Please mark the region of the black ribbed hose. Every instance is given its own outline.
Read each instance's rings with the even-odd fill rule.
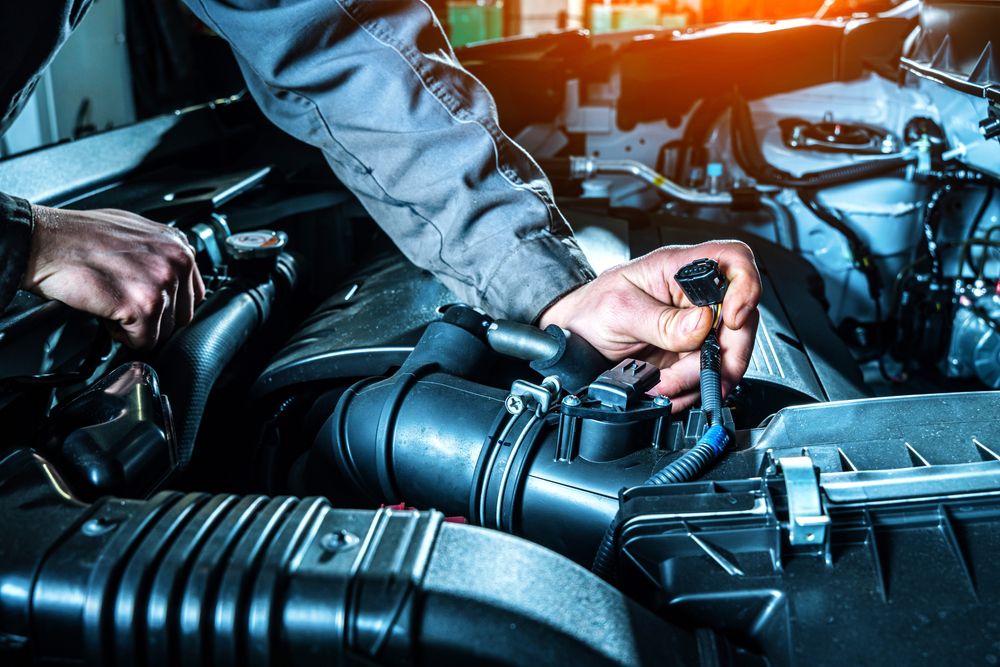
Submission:
[[[257,284],[238,283],[221,289],[210,297],[198,310],[194,321],[172,337],[159,355],[154,365],[160,380],[161,392],[169,398],[173,415],[178,453],[178,468],[182,469],[190,463],[207,400],[219,377],[256,330],[267,321],[279,290],[275,281],[280,280],[291,286],[296,282],[295,262],[286,254],[272,277]]]
[[[568,560],[513,536],[445,522],[438,512],[333,509],[327,499],[163,493],[146,500],[107,498],[89,506],[60,497],[32,451],[20,450],[0,463],[0,526],[19,535],[19,547],[0,563],[0,588],[19,592],[2,602],[0,663],[13,664],[300,666],[354,664],[405,665],[519,665],[552,663],[553,656],[579,667],[659,666],[666,659],[680,664],[717,665],[725,642],[704,644],[694,632],[666,623]],[[511,581],[531,582],[531,586],[510,586]]]

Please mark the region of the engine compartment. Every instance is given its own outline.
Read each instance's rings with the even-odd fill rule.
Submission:
[[[747,375],[726,399],[724,419],[733,441],[720,458],[681,484],[645,483],[694,449],[708,426],[700,408],[671,415],[669,397],[651,397],[642,362],[613,364],[579,351],[571,335],[500,321],[461,304],[432,276],[408,263],[314,151],[271,129],[249,101],[238,97],[0,161],[2,188],[34,201],[77,208],[121,207],[179,227],[195,245],[210,295],[192,323],[149,354],[122,349],[94,319],[24,293],[0,317],[0,507],[8,536],[0,550],[0,649],[16,664],[317,664],[321,661],[374,664],[654,664],[668,659],[687,664],[967,663],[994,660],[1000,581],[993,566],[1000,502],[1000,204],[1000,65],[990,45],[1000,13],[997,3],[909,2],[881,16],[714,25],[685,32],[559,33],[464,47],[457,55],[494,92],[503,126],[550,174],[562,210],[598,271],[666,245],[735,237],[752,246],[764,285],[756,344]],[[611,525],[614,567],[603,579],[588,572]]]

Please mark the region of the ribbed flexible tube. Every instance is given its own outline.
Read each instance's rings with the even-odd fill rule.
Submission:
[[[721,358],[721,350],[716,329],[712,329],[702,344],[700,362],[700,389],[702,409],[706,414],[709,426],[722,425]]]
[[[671,626],[559,555],[504,534],[445,522],[438,512],[345,510],[332,508],[326,499],[163,493],[147,501],[107,498],[90,507],[50,499],[40,508],[22,509],[46,518],[21,547],[38,566],[18,602],[23,623],[13,613],[0,616],[0,663],[143,665],[149,667],[256,665],[263,667],[362,664],[397,665],[517,665],[550,663],[553,655],[578,667],[638,667],[662,664],[664,654],[682,664],[717,665],[714,652],[702,654],[694,633]],[[0,585],[19,580],[11,562],[0,568]],[[532,581],[531,590],[507,585],[510,580]],[[24,647],[24,661],[10,654]]]

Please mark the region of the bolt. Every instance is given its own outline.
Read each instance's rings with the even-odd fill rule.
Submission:
[[[114,519],[105,517],[90,519],[82,525],[81,530],[85,535],[93,537],[103,535],[112,531],[117,527],[118,521]]]
[[[653,403],[658,407],[666,407],[672,404],[668,396],[662,395],[658,395],[653,398]]]
[[[562,401],[562,404],[569,407],[576,407],[581,405],[581,400],[575,395],[566,395]]]
[[[329,554],[334,554],[344,549],[353,547],[360,542],[360,538],[356,535],[346,530],[342,529],[338,531],[324,534],[319,541],[319,547],[325,552]]]
[[[544,378],[541,384],[541,386],[545,389],[554,397],[561,393],[562,385],[558,375],[552,375]]]
[[[524,400],[521,396],[511,395],[506,398],[505,404],[506,410],[513,415],[517,415],[523,412],[525,408],[525,404]]]

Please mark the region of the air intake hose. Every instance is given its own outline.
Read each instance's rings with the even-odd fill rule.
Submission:
[[[461,370],[451,357],[473,358],[489,351],[483,341],[443,321],[431,325],[404,366],[390,379],[369,378],[356,384],[341,395],[334,411],[322,427],[304,465],[304,492],[327,494],[343,478],[371,503],[406,504],[419,507],[433,507],[449,515],[463,516],[471,523],[517,534],[590,566],[602,536],[617,511],[619,489],[644,483],[672,457],[668,470],[686,466],[690,457],[700,455],[693,449],[679,456],[676,452],[651,447],[656,421],[641,422],[626,438],[634,447],[611,460],[582,450],[570,461],[560,458],[559,408],[542,415],[533,408],[512,414],[504,405],[509,393],[461,376],[477,374],[471,367]],[[597,437],[612,437],[615,425],[594,420],[586,427]]]
[[[718,665],[732,655],[725,642],[706,631],[695,632],[669,625],[578,566],[548,550],[500,533],[447,523],[439,512],[338,510],[321,498],[306,498],[161,493],[146,501],[108,498],[89,506],[61,500],[31,453],[23,450],[0,463],[0,515],[4,530],[18,529],[18,548],[0,561],[0,589],[19,593],[0,597],[0,657],[4,662],[103,665],[384,665],[513,665],[567,663],[581,666],[679,664]],[[11,483],[11,469],[17,469],[18,484]]]
[[[282,289],[291,289],[298,278],[293,256],[285,254],[279,259],[278,268],[263,282],[248,283],[240,282],[224,287],[214,294],[198,309],[194,321],[171,338],[158,357],[154,365],[159,376],[162,393],[168,396],[173,412],[177,442],[179,468],[183,468],[190,462],[207,400],[222,372],[255,332],[268,320],[276,297]]]

